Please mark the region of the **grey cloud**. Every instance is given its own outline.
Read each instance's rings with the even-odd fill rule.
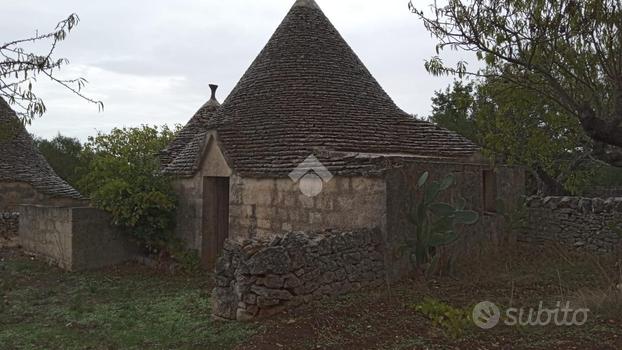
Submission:
[[[141,124],[185,123],[209,97],[208,83],[220,84],[219,97],[222,101],[254,59],[294,2],[290,0],[272,0],[254,1],[190,0],[173,2],[168,0],[112,1],[55,0],[52,5],[42,6],[42,0],[3,0],[0,29],[5,39],[20,37],[32,33],[34,29],[47,30],[71,12],[77,12],[83,21],[57,51],[59,55],[69,57],[73,66],[86,74],[90,83],[85,93],[103,97],[106,105],[105,113],[98,113],[97,108],[48,84],[42,84],[36,88],[46,100],[49,112],[41,119],[34,122],[31,131],[47,138],[59,132],[84,139],[97,129],[105,131],[115,126],[129,126]],[[423,68],[424,60],[434,55],[434,43],[416,17],[408,12],[406,0],[379,1],[367,0],[316,0],[398,105],[408,112],[427,116],[434,90],[443,88],[453,79],[431,77]],[[448,57],[455,61],[462,56]]]

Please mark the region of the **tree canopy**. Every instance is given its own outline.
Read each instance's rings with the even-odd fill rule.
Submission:
[[[466,83],[458,81],[444,91],[437,91],[432,99],[433,111],[429,119],[439,125],[459,133],[482,146],[486,154],[491,158],[504,163],[523,165],[527,167],[537,181],[539,193],[553,194],[578,193],[588,182],[597,166],[590,160],[586,151],[591,143],[575,118],[553,104],[540,98],[530,90],[513,88],[500,79],[488,79]]]
[[[39,138],[34,138],[35,145],[39,151],[46,159],[50,165],[59,176],[73,186],[76,187],[82,171],[84,171],[85,164],[85,160],[82,155],[83,147],[80,141],[76,138],[67,137],[60,134],[50,140]]]
[[[530,91],[577,119],[585,133],[594,141],[592,156],[616,166],[622,166],[622,36],[620,31],[622,24],[622,0],[447,0],[433,3],[431,13],[418,8],[411,1],[409,5],[412,11],[418,15],[432,35],[438,40],[437,54],[447,48],[472,52],[486,65],[481,69],[469,70],[465,61],[460,62],[454,67],[446,66],[439,55],[426,62],[426,68],[433,74],[455,74],[459,76],[471,75],[488,78],[500,78],[514,87]]]

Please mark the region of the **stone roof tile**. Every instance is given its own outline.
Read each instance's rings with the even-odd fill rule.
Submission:
[[[204,119],[203,131],[217,130],[222,147],[232,168],[243,176],[287,176],[296,166],[319,148],[337,152],[398,153],[443,158],[466,158],[480,150],[476,145],[459,135],[425,121],[416,120],[397,107],[313,0],[298,0],[289,12],[272,37],[224,102],[210,117]],[[344,174],[357,174],[367,171],[367,166],[349,161],[324,159],[331,164],[323,164],[332,171]],[[187,159],[175,160],[180,164],[197,164],[196,157],[201,156],[189,150],[183,154]],[[169,168],[169,173],[187,176],[187,168],[182,173]]]
[[[4,99],[0,98],[0,134],[0,182],[17,182],[28,183],[41,193],[54,197],[76,199],[84,199],[80,193],[59,177],[35,147],[31,137],[18,119],[16,114]]]

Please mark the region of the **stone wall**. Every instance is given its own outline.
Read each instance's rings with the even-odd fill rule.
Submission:
[[[408,211],[411,191],[415,191],[415,197],[418,201],[424,193],[415,189],[417,181],[424,172],[429,172],[430,176],[428,181],[434,181],[442,179],[451,174],[455,176],[456,184],[443,193],[439,200],[452,203],[460,197],[465,198],[468,209],[476,211],[480,214],[480,220],[475,224],[458,228],[462,239],[451,248],[467,254],[474,248],[484,243],[494,246],[512,244],[516,239],[509,231],[505,229],[503,216],[498,212],[485,210],[484,197],[483,171],[494,171],[496,175],[496,197],[511,207],[524,195],[525,187],[525,171],[518,167],[497,167],[493,169],[491,165],[484,164],[435,161],[410,161],[388,171],[386,175],[387,187],[387,219],[386,240],[389,251],[395,251],[404,244],[404,237],[415,232],[414,224],[408,218]],[[391,263],[394,267],[390,270],[393,275],[391,279],[396,279],[411,269],[408,256]],[[393,257],[393,253],[386,256]]]
[[[5,212],[7,213],[0,212],[0,239],[12,239],[18,235],[19,221],[19,213],[13,212]]]
[[[25,250],[37,254],[64,269],[71,271],[93,269],[114,265],[132,259],[137,253],[139,248],[110,225],[110,218],[106,212],[92,208],[55,207],[35,206],[20,206],[18,242]]]
[[[202,243],[202,205],[203,201],[202,188],[202,177],[198,177],[186,179],[178,179],[173,182],[173,187],[178,199],[176,214],[176,226],[175,230],[176,236],[184,242],[189,249],[200,251]]]
[[[291,308],[325,296],[332,296],[346,293],[366,287],[376,287],[382,284],[385,277],[385,270],[380,230],[365,230],[351,231],[326,231],[318,233],[290,233],[267,240],[255,239],[242,242],[228,241],[223,256],[219,259],[216,270],[216,281],[217,285],[212,294],[214,315],[221,318],[239,320],[248,320],[270,316],[287,308]]]
[[[265,179],[243,178],[233,174],[230,178],[230,238],[239,241],[270,236],[276,233],[295,231],[314,231],[326,229],[336,229],[371,228],[383,226],[386,219],[386,189],[383,178],[347,177],[335,177],[325,184],[323,191],[315,198],[304,196],[297,184],[289,178]],[[177,214],[177,222],[176,233],[191,249],[200,250],[202,245],[203,172],[193,178],[179,179],[174,182],[174,187],[179,199]]]
[[[527,199],[528,215],[528,228],[520,235],[519,240],[536,244],[560,243],[578,250],[600,253],[611,253],[618,250],[622,251],[622,197],[605,199],[597,198],[567,197],[531,197]]]
[[[295,231],[315,231],[329,229],[351,229],[383,227],[386,215],[386,187],[383,178],[346,177],[335,177],[325,184],[321,193],[315,197],[308,197],[302,193],[297,183],[288,178],[272,179],[253,179],[234,176],[231,180],[230,238],[238,240],[251,239],[271,236],[275,233]]]
[[[606,198],[604,199],[615,197],[622,197],[622,187],[590,187],[581,194],[585,197],[593,197]]]

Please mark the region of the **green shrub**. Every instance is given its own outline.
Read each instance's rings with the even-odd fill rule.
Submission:
[[[415,310],[423,314],[427,318],[431,320],[435,326],[441,328],[448,335],[453,338],[458,338],[468,331],[473,326],[469,310],[465,309],[456,308],[441,301],[426,297],[422,303],[415,305]]]
[[[85,175],[78,181],[79,189],[91,198],[95,206],[111,213],[114,225],[122,228],[127,234],[140,242],[153,251],[159,251],[172,241],[175,216],[176,202],[169,178],[161,174],[157,155],[173,138],[175,131],[165,126],[159,127],[143,126],[139,128],[115,128],[109,134],[99,133],[94,137],[90,137],[85,145],[83,158],[87,160]]]

